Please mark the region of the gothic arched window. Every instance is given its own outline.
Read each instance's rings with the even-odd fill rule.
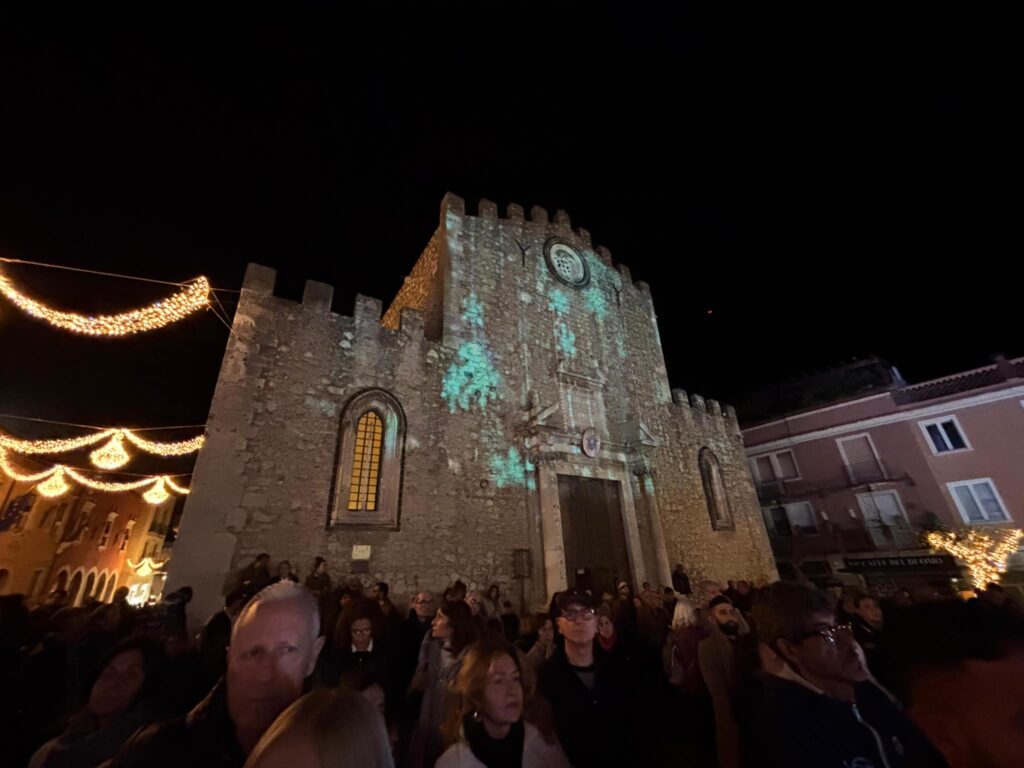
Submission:
[[[360,416],[357,422],[355,443],[347,506],[347,511],[376,511],[380,476],[380,470],[383,436],[383,421],[377,412],[370,410]]]
[[[716,456],[710,448],[705,447],[700,450],[698,460],[707,505],[712,527],[716,530],[733,529],[735,525],[720,467]]]
[[[398,527],[402,464],[404,456],[405,418],[399,403],[393,396],[381,390],[370,390],[354,397],[342,415],[335,491],[330,520],[330,524],[353,524]]]

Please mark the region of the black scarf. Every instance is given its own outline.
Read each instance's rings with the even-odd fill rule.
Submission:
[[[487,732],[482,722],[477,722],[470,714],[463,718],[463,732],[473,754],[479,760],[488,768],[521,768],[523,757],[525,730],[522,719],[515,723],[505,738],[500,740],[492,738]]]

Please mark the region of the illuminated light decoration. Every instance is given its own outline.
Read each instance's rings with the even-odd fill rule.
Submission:
[[[21,482],[34,483],[45,481],[50,483],[45,490],[40,486],[36,487],[44,495],[49,495],[47,491],[53,491],[55,495],[60,495],[68,490],[67,478],[92,490],[107,492],[123,492],[141,489],[150,486],[144,497],[149,503],[160,504],[169,497],[168,488],[179,495],[187,495],[191,489],[179,485],[168,476],[147,476],[134,481],[118,482],[99,481],[88,477],[72,467],[57,465],[38,473],[30,474],[18,472],[9,462],[7,452],[0,446],[0,471],[12,479]],[[63,490],[56,491],[63,486]]]
[[[121,431],[112,436],[109,442],[90,453],[89,457],[93,465],[101,469],[114,470],[126,465],[131,458],[124,446],[124,436]]]
[[[53,309],[21,293],[7,275],[0,273],[0,292],[21,310],[58,328],[89,336],[102,337],[122,337],[155,330],[176,322],[202,309],[209,307],[210,283],[205,277],[199,277],[183,287],[177,294],[139,309],[113,315],[90,316]]]
[[[117,430],[109,429],[96,433],[76,438],[36,440],[26,440],[15,438],[7,434],[0,433],[0,446],[15,452],[28,455],[37,454],[64,453],[93,445],[115,434]]]
[[[137,576],[144,578],[151,576],[165,566],[170,561],[156,562],[153,558],[146,556],[139,563],[135,563],[129,559],[128,564],[135,572]]]
[[[9,463],[6,451],[0,448],[0,468],[6,476],[17,481],[30,483],[42,480],[54,474],[58,470],[56,466],[41,472],[32,474],[20,473]]]
[[[200,450],[205,443],[205,435],[200,435],[185,441],[173,442],[155,442],[144,439],[128,429],[122,429],[123,435],[137,447],[148,453],[163,456],[177,456],[186,455]]]
[[[143,494],[143,499],[148,503],[155,505],[161,504],[169,498],[170,494],[166,487],[165,481],[160,477],[150,489]]]
[[[976,589],[982,589],[991,583],[998,583],[1006,570],[1008,558],[1017,551],[1024,536],[1022,529],[1004,529],[997,531],[989,531],[970,530],[963,532],[929,532],[926,537],[929,547],[938,552],[945,552],[962,561],[967,567],[971,581]]]
[[[7,434],[0,432],[0,447],[25,455],[64,453],[90,446],[109,438],[109,443],[90,453],[90,459],[95,466],[104,469],[117,469],[125,465],[131,458],[124,446],[125,439],[147,453],[167,457],[186,455],[200,450],[205,443],[205,435],[200,435],[186,440],[174,442],[161,442],[151,441],[141,437],[131,430],[123,428],[110,428],[93,434],[75,438],[34,440],[19,439]]]
[[[187,495],[190,493],[190,489],[176,484],[170,476],[163,476],[162,479],[169,488],[179,495]]]
[[[114,482],[98,481],[83,475],[78,471],[69,467],[65,467],[65,471],[70,478],[76,482],[84,486],[94,490],[110,492],[120,492],[136,490],[153,484],[161,478],[149,476],[135,481],[119,482]]]
[[[36,485],[35,489],[43,496],[47,498],[56,498],[61,496],[71,489],[65,478],[65,469],[58,464],[50,477]]]

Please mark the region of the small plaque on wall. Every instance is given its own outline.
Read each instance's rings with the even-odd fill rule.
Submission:
[[[371,553],[372,547],[369,545],[354,545],[352,549],[352,561],[369,561],[371,557]]]

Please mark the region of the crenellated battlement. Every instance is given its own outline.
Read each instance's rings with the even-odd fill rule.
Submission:
[[[242,286],[242,301],[258,301],[271,298],[278,304],[289,305],[297,310],[328,317],[341,321],[348,320],[357,327],[382,326],[383,302],[377,298],[358,294],[354,297],[352,315],[344,315],[331,311],[334,289],[332,285],[310,279],[305,282],[302,300],[298,302],[275,295],[277,279],[277,269],[250,262],[247,267]],[[388,330],[398,331],[409,336],[423,335],[425,322],[424,314],[415,308],[402,308],[399,326]]]
[[[735,408],[729,405],[723,406],[715,399],[706,399],[699,394],[689,393],[682,389],[674,388],[671,391],[672,403],[681,409],[683,408],[711,416],[721,418],[737,426],[738,424]]]
[[[583,228],[573,229],[569,214],[560,208],[551,215],[544,207],[537,205],[531,207],[527,217],[524,207],[516,203],[507,204],[504,218],[499,213],[499,206],[494,202],[485,198],[478,201],[475,215],[467,212],[466,200],[450,192],[444,196],[441,204],[440,221],[442,229],[450,229],[461,225],[461,221],[468,218],[489,219],[499,223],[506,222],[517,228],[537,227],[552,235],[561,234],[573,237],[583,247],[591,251],[606,266],[617,271],[621,275],[624,285],[631,285],[644,294],[650,295],[650,286],[643,281],[633,282],[629,268],[623,264],[614,264],[610,250],[601,245],[595,247],[592,242],[591,233]]]

